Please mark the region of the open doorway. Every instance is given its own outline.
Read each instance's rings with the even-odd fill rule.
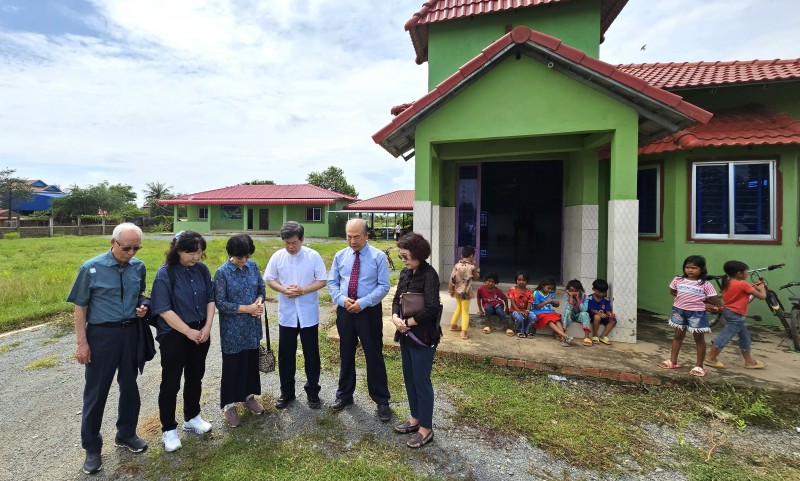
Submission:
[[[512,283],[516,271],[526,271],[530,276],[530,284],[535,285],[543,276],[551,275],[561,282],[561,257],[563,194],[563,162],[555,161],[540,161],[489,162],[461,168],[459,182],[459,211],[457,215],[457,229],[458,245],[477,245],[481,273],[496,272],[503,283]],[[464,200],[470,197],[475,197],[474,206]],[[480,229],[473,229],[476,224]]]

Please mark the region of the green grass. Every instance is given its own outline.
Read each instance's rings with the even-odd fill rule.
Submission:
[[[12,350],[19,346],[22,343],[19,341],[14,341],[1,345],[0,346],[0,354],[3,354]]]
[[[58,357],[56,354],[51,356],[33,361],[25,366],[23,370],[35,370],[45,368],[54,367],[59,364]]]
[[[66,300],[79,267],[85,261],[101,253],[110,246],[110,238],[65,236],[50,238],[0,239],[0,333],[48,321],[51,316],[72,311],[72,306]],[[162,263],[170,241],[145,239],[142,243],[144,247],[136,256],[148,266],[147,291],[149,291],[155,273]],[[217,238],[208,242],[205,262],[213,272],[229,258],[224,248],[228,238]],[[256,241],[257,249],[252,259],[264,270],[270,256],[282,247],[281,240]],[[321,253],[327,268],[331,265],[333,255],[347,244],[343,239],[330,242],[306,244]],[[372,245],[382,249],[395,244],[389,241],[371,241]],[[321,292],[321,302],[329,302],[327,291]]]

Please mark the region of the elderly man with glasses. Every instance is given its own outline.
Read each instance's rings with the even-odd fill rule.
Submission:
[[[139,296],[145,291],[146,271],[144,263],[133,257],[141,247],[142,230],[132,223],[122,223],[113,230],[110,250],[87,261],[81,266],[67,301],[74,303],[74,321],[77,345],[75,356],[79,363],[85,365],[85,383],[81,427],[81,439],[86,455],[83,471],[88,474],[96,473],[102,468],[101,451],[103,440],[100,432],[104,410],[111,384],[116,373],[120,390],[115,445],[139,454],[147,449],[147,445],[136,433],[140,408],[140,398],[137,381],[138,350],[140,319],[146,315],[147,308],[139,304]]]

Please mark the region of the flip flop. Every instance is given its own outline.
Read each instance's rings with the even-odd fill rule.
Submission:
[[[513,330],[509,329],[506,330],[506,335],[513,338],[514,334]]]
[[[461,331],[460,337],[463,339],[468,339],[469,336],[468,335],[466,331]]]
[[[750,369],[762,369],[766,367],[766,364],[760,361],[756,361],[756,364],[752,365],[745,365],[745,368]]]
[[[600,343],[607,345],[611,345],[611,341],[607,338],[609,337],[601,337],[599,340]]]
[[[682,367],[682,365],[677,363],[673,364],[671,360],[663,360],[659,365],[660,368],[665,369],[678,369]]]
[[[583,343],[584,346],[592,346],[593,344],[592,340],[589,338],[584,338]]]
[[[487,326],[483,328],[483,333],[486,334],[490,334],[491,332],[491,328]]]
[[[460,330],[458,326],[459,325],[453,324],[452,323],[449,330],[452,331],[458,331]]]
[[[725,369],[725,365],[720,361],[716,360],[717,361],[712,361],[708,359],[707,358],[704,362],[705,365],[708,366],[718,369]]]
[[[696,366],[690,370],[690,374],[697,377],[704,377],[706,374],[706,372],[702,367]]]

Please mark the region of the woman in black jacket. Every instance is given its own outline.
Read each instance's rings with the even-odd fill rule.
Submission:
[[[421,235],[412,232],[401,237],[397,243],[400,252],[399,257],[407,267],[401,271],[395,295],[392,304],[392,319],[397,329],[396,338],[400,343],[404,379],[410,410],[410,416],[408,420],[394,427],[395,431],[402,434],[414,433],[406,444],[412,448],[419,448],[433,440],[432,421],[434,401],[434,392],[431,380],[431,373],[434,355],[441,336],[440,319],[441,310],[439,294],[440,283],[438,274],[432,266],[425,261],[431,255],[431,246]],[[409,315],[402,312],[401,295],[408,292],[424,294],[424,307],[420,312]]]

